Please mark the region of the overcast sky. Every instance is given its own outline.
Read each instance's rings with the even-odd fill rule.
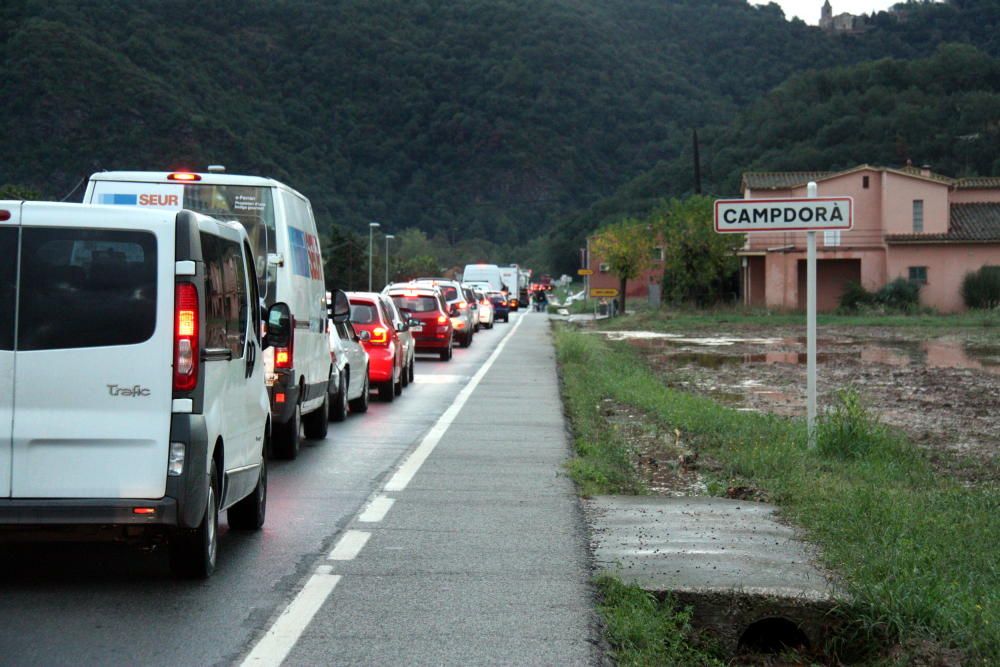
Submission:
[[[812,25],[818,24],[823,0],[774,0],[784,11],[786,18],[790,20],[796,16],[805,22]],[[846,12],[853,14],[869,14],[874,11],[884,11],[901,0],[830,0],[834,15]],[[751,0],[752,4],[768,4],[763,0]]]

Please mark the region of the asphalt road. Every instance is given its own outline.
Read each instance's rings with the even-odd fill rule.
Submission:
[[[237,664],[245,659],[302,590],[334,547],[341,549],[345,530],[357,524],[358,514],[385,490],[386,484],[422,442],[517,321],[517,314],[509,322],[479,333],[469,349],[457,349],[451,362],[418,356],[417,379],[392,405],[373,402],[367,415],[351,415],[345,423],[332,424],[326,441],[309,441],[295,462],[273,461],[269,473],[268,519],[263,532],[250,534],[221,530],[217,572],[208,582],[190,582],[171,578],[163,550],[149,552],[126,546],[71,543],[0,546],[0,662],[13,665],[103,665],[112,664],[183,665]],[[441,438],[442,448],[453,440],[471,445],[478,437],[505,428],[504,414],[489,409],[480,392],[465,410],[481,405],[483,411],[452,425]],[[303,646],[289,656],[288,664],[342,663],[333,649],[315,634],[303,636]],[[575,526],[565,542],[573,560],[571,594],[588,602],[581,526]],[[357,602],[356,613],[343,617],[321,612],[315,623],[381,624],[381,619],[364,614],[385,612]],[[490,597],[490,589],[506,585],[502,579],[461,581],[461,577],[444,587],[462,596],[464,589]],[[574,604],[575,627],[587,643],[591,634],[589,604]],[[540,316],[529,316],[522,331],[511,337],[511,342],[548,326]],[[437,497],[431,511],[445,517],[449,502],[469,502],[468,493],[459,498]],[[441,544],[407,545],[410,555],[420,561],[420,548],[430,553]],[[382,662],[367,650],[354,655],[357,662]],[[470,662],[495,662],[500,656],[482,652]],[[406,514],[394,510],[390,515],[405,531]],[[408,623],[419,624],[427,609],[413,611]],[[510,490],[497,490],[505,507],[510,505]],[[549,455],[546,464],[556,471],[559,461]],[[576,522],[573,509],[562,520]],[[501,539],[510,542],[509,526]],[[587,651],[563,655],[582,657]]]

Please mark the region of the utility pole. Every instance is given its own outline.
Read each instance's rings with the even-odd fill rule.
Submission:
[[[372,277],[373,255],[373,235],[374,229],[380,227],[380,223],[376,222],[369,222],[369,250],[368,257],[369,261],[368,274],[368,291],[372,292]]]

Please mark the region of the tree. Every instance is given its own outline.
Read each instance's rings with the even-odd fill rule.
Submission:
[[[653,215],[654,226],[659,230],[664,242],[664,273],[662,282],[664,299],[672,303],[690,302],[700,305],[716,302],[725,297],[739,268],[739,259],[734,252],[744,244],[744,234],[719,234],[714,231],[713,218],[713,199],[696,195],[687,198],[671,200],[663,211]]]
[[[591,252],[607,263],[612,273],[619,277],[619,285],[621,312],[625,313],[627,281],[638,277],[641,272],[650,265],[654,244],[654,235],[648,222],[633,219],[624,219],[619,222],[604,228],[594,236],[591,245]]]

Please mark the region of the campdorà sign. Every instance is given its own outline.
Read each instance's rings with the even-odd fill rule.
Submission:
[[[733,232],[738,233],[776,231],[848,230],[852,228],[853,199],[849,197],[717,200],[715,204],[715,230],[720,233]]]

